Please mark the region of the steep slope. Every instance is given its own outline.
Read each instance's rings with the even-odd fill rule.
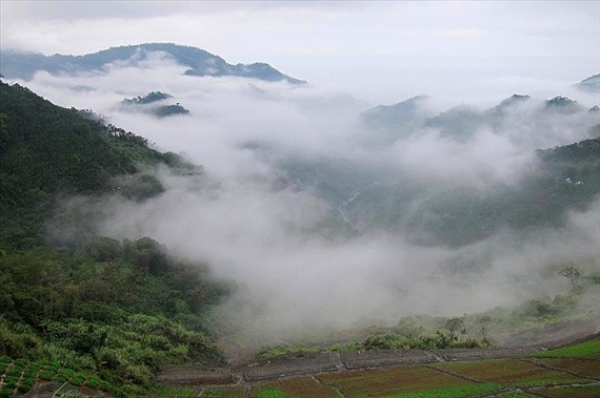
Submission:
[[[161,365],[190,362],[208,366],[222,363],[223,357],[209,334],[205,315],[230,291],[227,285],[213,280],[205,264],[192,263],[170,256],[165,247],[149,237],[121,241],[104,236],[86,236],[74,246],[55,248],[44,240],[44,222],[54,211],[58,202],[74,195],[96,198],[119,195],[123,201],[140,202],[160,194],[165,189],[151,172],[154,167],[169,167],[173,173],[197,175],[201,170],[173,153],[160,153],[148,147],[145,139],[116,127],[87,118],[92,113],[57,107],[22,86],[0,83],[0,286],[0,357],[3,363],[21,363],[34,360],[44,362],[59,372],[52,378],[56,382],[99,388],[113,396],[132,396],[147,393],[154,383],[154,376]],[[15,384],[3,383],[2,396],[14,396]],[[20,384],[19,395],[28,391],[34,385],[32,380]]]
[[[100,194],[118,191],[133,198],[142,199],[159,193],[163,190],[159,182],[151,176],[141,173],[144,168],[160,164],[194,169],[175,154],[163,154],[149,148],[145,139],[130,132],[84,117],[85,112],[56,106],[33,93],[25,87],[0,83],[0,226],[0,243],[18,247],[42,244],[42,224],[58,194]],[[130,184],[125,186],[113,179],[120,175],[131,175]]]
[[[204,50],[193,47],[177,45],[172,43],[146,43],[144,44],[115,47],[95,53],[78,56],[56,54],[51,56],[40,54],[9,52],[5,51],[0,54],[0,72],[7,78],[31,79],[37,71],[46,71],[52,74],[72,74],[84,72],[100,71],[108,65],[117,62],[133,65],[149,59],[153,54],[159,53],[166,56],[180,64],[189,68],[184,73],[190,76],[234,76],[258,79],[268,81],[284,81],[294,84],[300,84],[305,82],[283,74],[266,63],[240,64],[233,65],[228,63],[222,58]]]

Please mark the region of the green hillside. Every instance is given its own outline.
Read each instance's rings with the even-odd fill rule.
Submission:
[[[51,210],[58,194],[69,194],[96,195],[117,192],[141,199],[160,193],[162,189],[159,182],[152,177],[143,173],[147,168],[162,164],[172,167],[189,170],[194,168],[173,152],[164,154],[148,147],[146,139],[111,125],[105,125],[93,118],[91,112],[62,108],[54,105],[21,86],[0,83],[0,225],[0,244],[12,247],[30,247],[43,244],[42,223]],[[122,182],[116,183],[114,177],[121,175],[132,175],[130,186],[122,187]]]
[[[154,384],[154,375],[162,364],[192,362],[207,366],[223,362],[223,356],[213,343],[205,318],[227,293],[229,287],[212,279],[205,264],[193,264],[170,256],[164,246],[149,237],[122,241],[100,236],[83,236],[76,246],[68,248],[53,247],[45,240],[44,222],[54,211],[61,198],[73,195],[95,196],[120,194],[124,200],[143,201],[164,191],[160,182],[149,172],[160,164],[179,173],[198,173],[200,169],[172,153],[164,154],[150,148],[144,138],[89,118],[91,113],[56,106],[21,86],[0,83],[0,287],[0,357],[11,363],[17,359],[41,361],[64,376],[61,380],[76,384],[91,379],[93,386],[108,386],[112,394],[123,396],[146,391]]]

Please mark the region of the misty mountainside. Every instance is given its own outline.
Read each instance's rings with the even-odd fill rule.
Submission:
[[[600,74],[599,74],[592,76],[581,81],[580,83],[576,84],[576,87],[584,91],[592,93],[600,93]]]
[[[223,58],[198,48],[167,43],[146,43],[142,44],[114,47],[94,53],[78,56],[57,54],[49,56],[36,53],[23,53],[12,51],[1,51],[0,56],[0,71],[6,78],[31,79],[36,72],[45,71],[51,74],[65,74],[69,75],[102,71],[110,64],[130,65],[135,66],[154,57],[165,57],[179,64],[188,68],[184,73],[190,76],[233,76],[250,78],[268,81],[285,81],[292,84],[300,84],[304,82],[281,73],[266,63],[238,64],[234,65],[227,63]]]
[[[276,160],[285,179],[293,186],[300,186],[313,191],[329,202],[352,228],[361,233],[373,233],[384,230],[415,244],[460,246],[472,244],[505,230],[527,233],[539,228],[562,228],[572,210],[585,211],[600,195],[600,156],[599,113],[565,97],[558,97],[545,101],[536,101],[528,96],[515,94],[490,109],[484,110],[462,105],[434,115],[423,105],[428,97],[416,97],[392,106],[379,106],[361,113],[361,121],[368,126],[354,135],[354,151],[374,151],[378,159],[344,155],[339,156],[305,158],[292,156]],[[508,163],[499,153],[505,150],[515,163]],[[542,150],[547,144],[561,141],[565,144]],[[404,156],[404,160],[390,160],[390,156]]]
[[[161,165],[188,172],[200,170],[173,153],[161,153],[148,147],[147,139],[111,125],[106,125],[94,119],[93,112],[58,107],[22,86],[0,83],[0,222],[2,226],[0,241],[18,247],[22,245],[39,244],[43,239],[42,225],[58,195],[95,195],[115,193],[133,200],[142,200],[160,194],[164,189],[158,180],[146,171]]]
[[[4,360],[37,361],[60,364],[74,377],[94,378],[91,388],[101,388],[115,396],[137,396],[146,394],[154,385],[159,366],[193,362],[198,366],[216,366],[224,364],[224,355],[216,345],[206,317],[230,292],[229,285],[214,279],[204,262],[184,260],[170,254],[164,245],[147,236],[121,239],[100,235],[87,227],[104,216],[89,209],[80,212],[74,207],[63,208],[71,201],[85,200],[87,205],[105,200],[113,208],[119,203],[138,207],[162,195],[167,189],[156,176],[160,171],[181,178],[202,178],[202,168],[173,153],[163,153],[151,148],[145,138],[104,122],[94,111],[59,107],[20,85],[0,83],[0,284],[2,288],[0,295],[0,355]],[[69,233],[68,226],[77,227]]]
[[[549,100],[541,102],[526,95],[515,94],[490,109],[481,109],[468,105],[459,105],[438,114],[429,111],[427,105],[429,98],[425,96],[418,96],[396,104],[387,106],[381,105],[367,110],[361,114],[361,119],[368,132],[356,138],[361,144],[380,145],[391,145],[397,140],[407,138],[414,134],[422,133],[426,129],[437,129],[441,137],[463,142],[471,139],[479,129],[489,129],[498,134],[513,133],[511,134],[527,133],[519,131],[522,127],[518,126],[516,131],[506,128],[508,123],[514,122],[515,110],[530,123],[535,121],[542,126],[547,123],[549,129],[548,134],[555,128],[550,125],[555,114],[559,114],[563,116],[575,115],[586,122],[590,129],[598,123],[596,108],[587,109],[576,101],[563,96],[558,96]],[[530,136],[523,139],[531,139],[536,138]]]
[[[144,96],[139,96],[121,101],[121,109],[125,111],[140,112],[150,114],[159,118],[178,115],[186,115],[191,112],[179,103],[172,104],[168,104],[165,102],[174,97],[169,94],[158,91],[153,91]]]

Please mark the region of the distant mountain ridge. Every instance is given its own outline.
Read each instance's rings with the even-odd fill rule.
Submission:
[[[305,82],[282,73],[265,63],[239,64],[234,65],[227,63],[223,58],[198,48],[170,43],[146,43],[142,44],[114,47],[94,53],[78,56],[57,54],[49,56],[37,53],[23,53],[11,51],[1,51],[0,56],[0,71],[6,78],[19,78],[29,81],[37,71],[46,71],[52,74],[68,74],[101,70],[108,64],[127,61],[134,63],[148,59],[150,54],[158,52],[164,53],[173,58],[176,62],[189,68],[185,71],[185,75],[194,76],[233,76],[260,79],[266,81],[285,81],[292,84],[301,84]]]
[[[583,80],[579,83],[575,85],[578,88],[584,91],[591,92],[599,92],[600,94],[600,73],[595,75],[587,78]]]

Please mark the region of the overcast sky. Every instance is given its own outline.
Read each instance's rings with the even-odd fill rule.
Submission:
[[[113,46],[151,42],[171,42],[199,47],[224,58],[231,63],[266,62],[285,73],[323,87],[338,89],[372,102],[391,103],[419,94],[460,96],[478,98],[493,92],[499,96],[517,91],[531,94],[542,86],[551,92],[600,72],[600,1],[552,1],[384,2],[301,2],[283,1],[245,2],[173,1],[9,1],[1,0],[0,42],[3,49],[19,49],[45,53],[84,54]]]

